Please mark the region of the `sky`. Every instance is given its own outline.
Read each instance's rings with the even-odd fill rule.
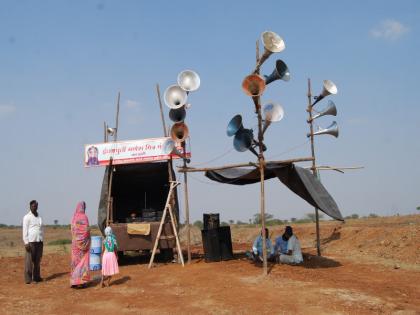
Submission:
[[[163,136],[155,85],[160,84],[161,92],[176,82],[178,72],[191,68],[201,76],[201,88],[190,94],[188,100],[191,105],[185,121],[190,130],[191,167],[208,167],[255,161],[253,153],[233,151],[232,139],[226,136],[226,125],[235,114],[242,114],[244,126],[256,130],[257,123],[252,100],[241,91],[241,82],[255,67],[255,46],[263,31],[274,31],[285,40],[286,50],[272,55],[261,68],[261,74],[271,74],[276,60],[281,59],[288,65],[291,75],[290,82],[276,81],[267,86],[261,102],[274,101],[281,103],[285,111],[284,119],[270,126],[265,135],[266,160],[278,160],[310,156],[310,145],[307,139],[307,81],[310,77],[314,96],[321,92],[323,79],[330,79],[338,86],[338,94],[316,104],[316,110],[322,110],[330,98],[337,105],[338,117],[324,116],[315,123],[325,129],[334,119],[341,129],[338,139],[326,134],[315,138],[317,165],[348,166],[364,166],[359,170],[349,170],[343,174],[332,171],[321,171],[321,181],[336,201],[343,215],[376,213],[380,215],[413,214],[419,205],[420,109],[417,93],[419,87],[420,1],[265,1],[258,4],[254,1],[97,1],[0,1],[0,131],[2,136],[1,155],[0,223],[20,224],[33,198],[38,200],[40,213],[45,223],[69,224],[78,200],[85,200],[91,224],[95,224],[104,168],[83,168],[83,150],[85,144],[102,142],[103,138],[103,122],[114,124],[117,93],[122,93],[118,138],[122,140],[143,139]],[[191,221],[202,219],[202,213],[220,213],[221,221],[236,220],[246,221],[259,212],[260,184],[239,187],[211,182],[201,173],[189,174],[189,201]],[[301,218],[314,208],[295,195],[276,179],[266,181],[266,211],[280,219]],[[185,220],[183,191],[180,187],[181,219]]]

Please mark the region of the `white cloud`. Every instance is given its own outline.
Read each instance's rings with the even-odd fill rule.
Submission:
[[[396,40],[400,38],[410,30],[408,27],[397,21],[392,19],[386,19],[388,20],[383,20],[381,23],[370,30],[370,35],[375,38],[383,39],[388,40]]]
[[[1,105],[0,103],[0,117],[3,116],[5,116],[12,113],[16,111],[16,106],[9,104]]]
[[[133,109],[138,108],[140,107],[140,103],[136,101],[132,100],[128,100],[125,102],[125,106],[128,108],[129,108]]]

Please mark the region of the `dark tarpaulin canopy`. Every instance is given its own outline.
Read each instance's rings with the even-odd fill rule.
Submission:
[[[269,179],[276,177],[291,190],[310,204],[336,220],[344,221],[337,204],[319,180],[308,170],[297,166],[291,163],[282,165],[266,163],[264,178]],[[244,185],[256,183],[260,181],[260,173],[259,168],[233,168],[229,169],[212,171],[206,171],[205,176],[212,180],[222,183],[237,185]]]

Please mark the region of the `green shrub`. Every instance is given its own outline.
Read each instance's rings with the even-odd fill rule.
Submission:
[[[57,240],[51,241],[47,244],[50,245],[61,245],[70,244],[73,242],[69,239],[59,239]]]

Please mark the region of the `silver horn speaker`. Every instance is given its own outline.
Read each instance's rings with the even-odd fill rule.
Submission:
[[[328,102],[328,106],[323,110],[312,117],[312,120],[323,116],[328,115],[336,116],[337,114],[337,110],[335,105],[333,101],[329,100]]]
[[[318,131],[313,133],[313,135],[319,135],[328,134],[333,136],[337,138],[339,135],[339,130],[336,121],[333,121],[333,123],[325,129],[320,128]],[[310,134],[307,134],[307,137],[310,137]]]
[[[169,114],[169,118],[174,122],[180,122],[184,121],[185,117],[186,117],[186,113],[185,106],[182,106],[182,107],[175,109],[170,109]]]
[[[262,132],[264,134],[266,130],[272,122],[276,122],[282,120],[284,116],[284,110],[282,106],[280,104],[272,102],[270,102],[265,104],[263,108],[264,118],[264,123]]]
[[[168,107],[172,109],[176,109],[182,107],[187,101],[187,94],[180,86],[176,85],[171,85],[165,90],[164,95],[164,99],[165,103]]]
[[[170,134],[171,138],[176,142],[181,142],[185,141],[186,137],[187,139],[189,135],[189,130],[186,124],[182,122],[177,122],[179,123],[176,123],[172,126]]]
[[[164,142],[163,147],[163,153],[166,155],[170,155],[174,154],[184,159],[185,158],[184,156],[176,147],[174,140],[170,139],[168,139]],[[186,159],[189,164],[190,160],[188,159]]]
[[[290,79],[290,72],[286,64],[281,60],[277,60],[276,62],[276,66],[274,70],[270,76],[264,76],[265,78],[265,84],[267,85],[272,82],[280,79],[285,81],[289,81]]]
[[[283,39],[277,34],[271,31],[266,31],[262,33],[261,38],[262,41],[265,49],[263,54],[260,58],[256,67],[254,71],[254,73],[258,72],[261,66],[267,59],[272,53],[282,52],[285,48],[285,43]]]
[[[230,137],[235,135],[239,130],[243,129],[242,120],[242,119],[241,115],[238,114],[233,117],[228,124],[227,129],[227,135]]]
[[[337,94],[338,91],[336,86],[332,81],[328,80],[324,80],[323,83],[323,88],[321,93],[318,97],[317,95],[315,102],[311,105],[313,106],[325,97],[329,95],[333,95]]]
[[[195,72],[191,70],[185,70],[178,74],[178,76],[177,81],[179,86],[188,93],[197,90],[200,86],[200,79],[199,75]]]

